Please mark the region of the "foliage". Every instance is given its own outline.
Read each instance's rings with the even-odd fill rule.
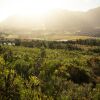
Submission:
[[[32,41],[32,43],[24,41],[24,46],[23,44],[20,40],[16,40],[17,44],[17,46],[1,46],[0,49],[0,100],[99,100],[100,98],[100,60],[99,49],[95,53],[94,49],[99,48],[99,43],[96,41],[100,41],[98,40],[90,40],[94,42],[88,42],[90,43],[86,42],[89,40],[78,40],[74,42],[73,41],[69,41],[68,43],[64,42],[60,42],[52,41],[54,42],[48,41]],[[93,45],[97,43],[97,47],[93,46]],[[91,45],[89,44],[92,43]],[[23,46],[18,46],[21,45]]]

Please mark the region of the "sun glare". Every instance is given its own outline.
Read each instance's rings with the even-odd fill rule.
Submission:
[[[14,8],[16,9],[16,13],[22,15],[26,15],[27,16],[32,14],[36,15],[40,15],[41,16],[45,14],[50,10],[54,9],[53,5],[52,7],[49,1],[47,0],[28,0],[30,1],[26,0],[28,1],[21,0],[20,2],[20,6],[18,3],[15,5],[20,7],[18,8]],[[17,5],[17,4],[18,4],[19,5]]]
[[[13,4],[15,4],[13,8],[15,8],[13,10],[15,11],[12,11],[18,14],[27,16],[31,14],[39,15],[41,15],[39,16],[44,15],[51,10],[58,9],[64,9],[73,10],[77,10],[81,9],[81,5],[80,7],[78,2],[73,2],[73,0],[19,0],[21,1],[17,0],[19,1],[15,0],[17,1]]]

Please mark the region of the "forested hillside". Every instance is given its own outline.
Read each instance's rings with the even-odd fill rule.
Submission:
[[[100,40],[80,40],[63,42],[51,41],[26,41],[14,40],[15,46],[8,45],[2,44],[0,47],[0,100],[100,100]],[[0,42],[4,43],[7,41],[0,41]]]

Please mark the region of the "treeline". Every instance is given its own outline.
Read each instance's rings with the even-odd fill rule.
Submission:
[[[39,40],[31,40],[33,41],[22,40],[16,39],[14,42],[16,46],[20,46],[31,47],[35,47],[39,48],[43,47],[53,49],[65,49],[69,48],[70,49],[75,49],[73,48],[78,49],[79,49],[77,46],[77,44],[83,45],[96,46],[100,46],[100,40],[98,39],[88,39],[84,40],[80,39],[76,40],[72,41],[74,40],[64,41],[53,41]]]
[[[62,41],[64,40],[60,41],[54,41],[40,40],[27,40],[21,39],[23,40],[19,39],[11,39],[13,40],[6,39],[2,39],[1,38],[0,43],[13,43],[17,46],[33,47],[35,47],[39,48],[44,46],[46,48],[50,48],[55,49],[53,48],[58,49],[56,48],[61,49],[63,49],[67,47],[68,45],[77,44],[83,45],[96,46],[100,46],[100,39],[80,39],[74,40]]]

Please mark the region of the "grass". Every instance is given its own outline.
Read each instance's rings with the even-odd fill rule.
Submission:
[[[70,40],[83,39],[91,39],[96,38],[98,37],[86,36],[81,36],[73,34],[66,34],[60,33],[54,34],[56,33],[52,34],[47,34],[43,35],[41,34],[35,35],[37,34],[30,34],[32,35],[28,34],[11,34],[10,36],[10,33],[7,37],[6,35],[5,37],[10,39],[11,37],[11,39],[14,38],[28,39],[37,39],[41,40],[39,39],[48,40],[55,40],[60,41],[64,40],[62,41]]]

